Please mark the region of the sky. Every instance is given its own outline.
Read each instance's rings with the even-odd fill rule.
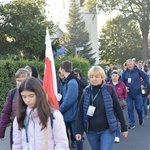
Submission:
[[[107,14],[107,17],[104,13],[98,14],[98,30],[100,30],[102,26],[104,26],[106,22],[109,18],[114,18],[112,17],[116,16],[116,12],[114,13],[113,13],[108,16]],[[59,18],[60,20],[61,16],[60,12],[56,11],[56,7],[52,7],[50,8],[55,10],[53,11],[55,14],[56,17],[57,15],[59,16],[54,18]],[[48,3],[50,5],[54,5],[52,3],[56,0],[45,0],[47,4]],[[0,4],[3,3],[7,3],[11,1],[12,0],[0,0]],[[58,8],[58,7],[61,5],[57,5],[57,10]],[[54,15],[53,13],[52,15]],[[55,20],[54,22],[56,22]]]
[[[10,0],[0,0],[0,3],[5,3],[10,2]]]

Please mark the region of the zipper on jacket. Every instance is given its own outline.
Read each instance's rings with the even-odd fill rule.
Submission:
[[[89,128],[89,121],[87,121],[87,125],[86,132],[88,132]]]

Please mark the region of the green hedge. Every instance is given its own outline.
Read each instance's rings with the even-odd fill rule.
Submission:
[[[32,61],[24,60],[16,61],[9,59],[11,60],[0,60],[0,85],[1,89],[0,96],[0,112],[2,108],[5,101],[6,97],[7,94],[10,89],[15,87],[15,85],[16,85],[14,76],[16,71],[20,68],[24,68],[27,65],[33,65],[37,66],[37,69],[38,67],[40,77],[44,76],[43,75],[44,62],[34,61],[36,60]]]
[[[27,65],[33,65],[37,66],[39,73],[40,78],[43,79],[44,69],[44,60],[43,62],[36,60],[31,61],[27,60],[23,60],[15,61],[10,59],[8,60],[0,60],[0,90],[1,88],[0,97],[0,112],[3,107],[7,94],[10,89],[15,87],[16,84],[15,81],[14,75],[16,71],[20,68],[24,68]],[[89,62],[85,59],[78,57],[73,57],[75,58],[69,57],[63,57],[63,58],[56,61],[55,64],[56,66],[56,70],[58,73],[59,65],[63,60],[70,60],[72,62],[73,66],[73,68],[80,68],[82,70],[83,74],[83,76],[87,77],[87,72],[89,68]]]
[[[79,68],[81,70],[83,77],[87,78],[87,73],[90,67],[89,61],[86,59],[82,58],[78,56],[74,57],[68,56],[69,57],[64,57],[60,59],[55,62],[56,68],[56,70],[58,73],[59,65],[62,61],[67,60],[71,61],[73,66],[73,70],[75,68]]]

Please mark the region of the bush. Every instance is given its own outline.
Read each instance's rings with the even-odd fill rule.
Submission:
[[[66,57],[64,57],[60,59],[55,62],[56,70],[58,73],[60,63],[63,61],[68,60],[72,62],[73,68],[74,69],[75,68],[79,68],[81,70],[83,77],[87,78],[87,73],[90,67],[89,61],[88,60],[78,56],[74,57],[70,56]]]
[[[44,73],[44,60],[43,62],[36,60],[31,61],[27,60],[17,60],[15,61],[11,59],[7,60],[0,60],[0,75],[1,79],[0,84],[1,84],[0,101],[0,112],[3,107],[8,91],[16,86],[15,80],[14,76],[16,71],[20,68],[24,68],[27,65],[35,65],[38,69],[39,73],[39,77],[42,79],[43,79]],[[65,57],[61,59],[55,61],[56,68],[56,72],[58,71],[60,63],[64,60],[70,60],[72,62],[73,66],[73,68],[77,68],[81,69],[82,73],[85,78],[87,77],[87,72],[89,68],[89,62],[85,59],[78,57]]]

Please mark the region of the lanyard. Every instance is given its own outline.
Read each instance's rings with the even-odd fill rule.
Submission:
[[[28,116],[27,115],[24,121],[25,129],[26,138],[26,142],[29,143],[28,135],[28,131],[27,133],[29,123],[30,117],[32,110],[31,110]]]
[[[91,95],[92,105],[93,107],[93,103],[97,97],[101,89],[100,88],[94,97],[93,94],[93,92]],[[92,91],[92,87],[91,86],[91,91]]]

